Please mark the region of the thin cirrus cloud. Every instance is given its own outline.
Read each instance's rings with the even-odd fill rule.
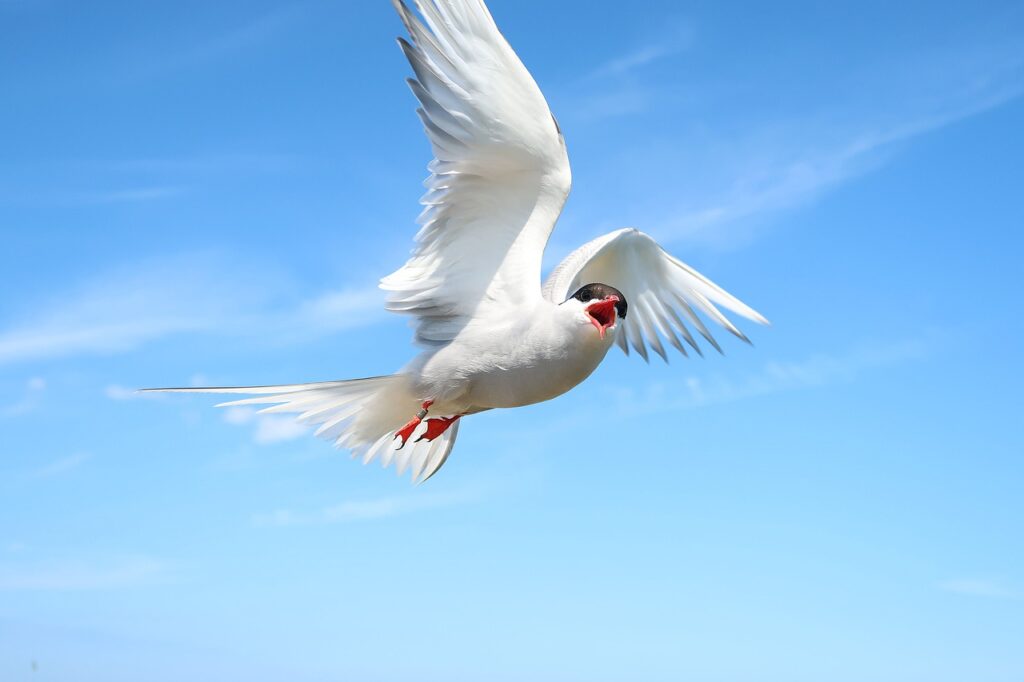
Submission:
[[[235,177],[241,174],[270,174],[291,172],[305,164],[306,160],[296,155],[273,153],[248,153],[211,153],[165,157],[148,157],[120,159],[81,161],[72,163],[80,170],[92,172],[96,171],[137,175],[144,175],[201,177],[216,175]]]
[[[10,418],[30,413],[37,409],[41,404],[47,385],[46,381],[41,377],[31,377],[25,384],[22,396],[14,402],[0,407],[0,417]]]
[[[44,562],[23,560],[0,562],[0,591],[82,591],[119,589],[164,583],[171,578],[171,570],[166,562],[148,556],[127,556],[103,559]]]
[[[634,143],[615,156],[612,168],[628,167],[641,195],[627,201],[631,213],[615,221],[642,225],[662,240],[691,242],[717,248],[732,248],[750,243],[755,220],[815,201],[830,191],[881,167],[894,158],[904,143],[999,107],[1024,94],[1024,52],[1017,41],[994,38],[983,43],[880,57],[876,63],[856,66],[833,75],[833,81],[846,83],[841,96],[803,101],[796,94],[758,115],[725,123],[718,132],[716,111],[701,113],[701,103],[715,101],[714,87],[698,81],[687,86],[687,99],[680,100],[680,84],[647,78],[646,68],[693,46],[691,37],[683,42],[645,45],[608,62],[562,94],[563,110],[580,123],[626,115],[642,121],[645,115],[669,115],[684,104],[698,109],[680,113],[681,121],[711,117],[696,134],[685,122],[651,143]],[[602,146],[608,143],[608,130],[593,128]],[[754,90],[763,86],[763,73],[756,82],[744,85]],[[658,208],[636,210],[648,201]],[[664,197],[677,197],[667,205]]]
[[[260,414],[256,409],[241,407],[226,408],[222,418],[226,423],[237,426],[253,427],[252,439],[256,445],[270,445],[293,440],[309,434],[309,429],[290,416]]]
[[[254,525],[265,527],[280,527],[336,524],[378,520],[416,513],[428,510],[450,507],[473,502],[481,497],[479,491],[468,490],[459,492],[385,497],[376,499],[347,501],[313,510],[303,511],[281,509],[268,513],[257,514],[252,517]]]
[[[157,393],[147,393],[139,391],[138,389],[126,387],[120,384],[110,384],[104,388],[104,395],[111,400],[117,401],[140,400],[156,400],[164,398],[163,394]]]
[[[22,205],[69,206],[99,206],[148,203],[171,199],[189,192],[185,185],[141,184],[137,182],[113,184],[105,188],[84,190],[78,189],[57,189],[48,186],[42,190],[31,187],[13,188],[14,183],[25,183],[24,175],[17,179],[13,179],[6,189],[0,193],[0,203]]]
[[[800,361],[770,361],[756,372],[743,377],[729,377],[689,378],[683,388],[675,384],[656,382],[641,390],[621,389],[614,391],[619,413],[651,413],[692,409],[785,392],[815,388],[852,381],[865,372],[922,360],[933,352],[934,341],[919,339],[910,340],[878,346],[861,346],[840,354],[817,354]]]
[[[147,186],[72,194],[67,197],[68,202],[76,203],[101,204],[136,203],[168,199],[182,194],[186,191],[184,187],[168,186]]]
[[[7,205],[104,207],[116,205],[164,202],[190,194],[200,188],[205,191],[215,186],[245,181],[255,176],[284,175],[296,172],[308,164],[308,160],[299,156],[269,152],[251,153],[200,153],[180,156],[109,159],[64,159],[27,162],[11,166],[3,174],[4,189],[0,192],[0,203]]]
[[[121,80],[133,81],[148,80],[183,70],[201,67],[259,48],[270,42],[296,21],[299,16],[299,6],[292,6],[271,11],[253,18],[241,24],[187,44],[165,45],[163,49],[147,58],[141,55],[125,62],[132,65],[121,73]]]
[[[808,150],[788,156],[783,152],[772,160],[756,159],[747,170],[738,170],[731,187],[712,203],[696,208],[685,209],[678,214],[662,220],[652,229],[665,239],[686,239],[712,245],[729,246],[736,235],[716,230],[721,226],[757,216],[792,208],[813,201],[824,193],[879,167],[889,160],[899,144],[995,108],[1021,95],[1024,90],[1024,83],[1009,83],[986,92],[978,93],[930,112],[877,129],[852,134],[847,140],[835,146]]]
[[[640,82],[645,68],[675,56],[693,47],[695,33],[691,24],[677,20],[665,21],[669,27],[661,29],[657,39],[646,42],[611,58],[566,85],[564,91],[553,90],[547,94],[554,96],[555,109],[565,113],[566,120],[586,124],[642,113],[656,104],[666,92],[646,86]]]
[[[1012,589],[995,580],[979,578],[961,578],[943,581],[937,584],[937,588],[942,591],[961,595],[988,598],[1017,600],[1024,598],[1024,592]]]
[[[51,478],[64,475],[80,467],[92,458],[92,454],[79,452],[55,460],[30,472],[29,477],[34,479]]]
[[[684,51],[693,45],[695,33],[691,25],[677,21],[674,29],[660,31],[669,36],[639,46],[626,53],[613,57],[584,77],[583,81],[588,81],[612,78],[620,78],[628,75],[636,70]]]
[[[257,338],[291,344],[375,322],[383,318],[382,296],[374,287],[329,291],[293,302],[280,301],[279,290],[287,287],[286,277],[234,269],[213,258],[176,258],[115,270],[78,287],[37,303],[29,314],[14,322],[0,323],[0,366],[87,354],[114,354],[132,351],[146,344],[179,333],[213,333]]]
[[[653,414],[699,409],[783,393],[819,389],[834,385],[855,382],[871,372],[927,360],[943,342],[932,336],[878,345],[863,344],[838,353],[820,353],[795,361],[769,361],[756,370],[742,375],[712,375],[704,378],[688,377],[681,386],[678,382],[653,381],[639,388],[603,385],[595,396],[603,410],[610,409],[622,416]],[[549,433],[559,433],[584,427],[592,421],[594,409],[588,408],[559,418],[532,430],[532,436],[539,438]]]

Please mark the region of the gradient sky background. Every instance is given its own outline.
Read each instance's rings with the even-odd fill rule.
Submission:
[[[401,28],[388,2],[95,2],[0,0],[0,620],[0,678],[6,680],[443,680],[1019,682],[1024,676],[1024,439],[1021,432],[1021,256],[1024,222],[1024,7],[1015,2],[781,3],[643,1],[490,2],[499,24],[545,91],[568,139],[576,186],[550,248],[550,264],[587,239],[621,226],[637,226],[773,320],[771,329],[747,325],[754,348],[720,334],[727,355],[647,365],[617,353],[581,388],[548,404],[472,417],[442,473],[420,488],[375,466],[362,467],[284,421],[213,409],[210,396],[137,398],[133,388],[158,385],[284,383],[389,374],[413,353],[404,319],[384,314],[374,284],[408,255],[429,151],[403,80],[410,72],[393,40]]]

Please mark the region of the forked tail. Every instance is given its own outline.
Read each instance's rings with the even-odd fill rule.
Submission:
[[[407,376],[395,375],[352,380],[276,386],[149,389],[145,391],[233,394],[254,396],[219,404],[218,407],[265,405],[259,413],[295,413],[299,423],[317,427],[314,435],[333,441],[336,447],[349,450],[353,457],[361,456],[364,464],[378,458],[385,467],[395,464],[399,475],[410,469],[414,482],[423,482],[435,474],[446,461],[456,440],[459,424],[456,420],[447,430],[432,440],[417,440],[427,428],[426,422],[412,434],[403,448],[403,438],[395,438],[397,432],[421,407],[421,399],[413,394]],[[452,417],[457,415],[432,415]]]

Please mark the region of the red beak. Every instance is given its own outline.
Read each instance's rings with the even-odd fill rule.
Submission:
[[[601,301],[593,303],[586,307],[585,311],[590,318],[592,324],[597,328],[602,339],[604,338],[607,329],[613,326],[616,321],[616,305],[619,301],[618,297],[613,295],[608,297]]]

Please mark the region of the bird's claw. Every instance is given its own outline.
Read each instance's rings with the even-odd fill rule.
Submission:
[[[394,439],[401,439],[401,443],[397,449],[400,450],[405,446],[407,442],[428,412],[429,408],[433,405],[434,400],[430,399],[422,403],[420,412],[396,432]],[[430,422],[435,420],[428,420],[428,435],[430,431]],[[447,426],[439,432],[443,433]],[[422,437],[415,442],[424,439]],[[433,440],[432,436],[429,440]]]
[[[397,449],[397,450],[401,450],[405,445],[422,420],[418,415],[412,419],[404,426],[396,432],[395,439],[401,439],[401,443]]]
[[[459,419],[459,415],[454,417],[440,417],[427,419],[427,426],[426,431],[414,442],[419,442],[425,440],[432,441],[444,433],[455,421]]]

